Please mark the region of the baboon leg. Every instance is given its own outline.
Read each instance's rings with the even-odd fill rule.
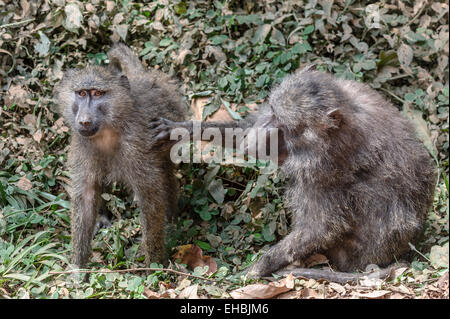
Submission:
[[[173,221],[177,218],[179,214],[178,203],[178,195],[179,183],[174,173],[174,165],[168,157],[166,164],[164,162],[165,179],[164,183],[162,184],[166,186],[165,192],[166,196],[165,206],[166,208],[166,216],[169,221]]]
[[[165,189],[164,185],[157,185],[153,188],[147,188],[147,190],[137,195],[141,212],[141,225],[143,242],[143,246],[145,254],[145,262],[148,267],[152,262],[161,263],[165,263],[166,259],[165,248],[165,227],[164,223],[166,207],[165,206],[166,197],[164,194]]]
[[[87,180],[82,183],[81,192],[74,196],[73,201],[71,225],[72,225],[72,263],[79,268],[84,267],[88,260],[91,252],[91,241],[92,241],[98,212],[101,201],[101,189],[100,184],[95,181]]]
[[[317,248],[318,243],[323,243],[323,239],[312,236],[303,232],[294,230],[282,240],[267,251],[263,255],[248,271],[248,276],[253,277],[260,277],[267,276],[297,260],[304,258],[314,252]]]

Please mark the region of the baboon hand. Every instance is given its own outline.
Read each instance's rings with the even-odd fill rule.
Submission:
[[[157,145],[162,145],[169,141],[170,141],[170,135],[171,131],[175,126],[175,122],[172,121],[164,118],[159,117],[161,118],[155,118],[150,122],[149,126],[153,133],[152,132],[153,138],[153,142]]]

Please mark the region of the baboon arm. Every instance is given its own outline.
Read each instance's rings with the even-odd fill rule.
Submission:
[[[284,135],[284,127],[277,121],[273,115],[258,116],[251,114],[245,120],[222,122],[195,122],[191,121],[175,122],[162,118],[156,119],[150,124],[150,128],[154,131],[154,143],[160,147],[167,149],[169,148],[185,137],[189,137],[190,142],[192,137],[195,140],[210,141],[215,144],[225,147],[231,147],[238,150],[243,140],[246,135],[245,146],[243,150],[244,154],[249,154],[258,159],[260,154],[264,154],[264,159],[266,159],[266,154],[270,154],[271,139],[272,137],[271,130],[278,129],[277,135],[277,139],[272,142],[277,142],[278,150],[278,163],[282,164],[288,155]],[[249,128],[261,130],[265,133],[264,143],[262,143],[259,137],[255,139],[256,133],[253,135],[247,133]],[[235,131],[228,138],[232,137],[232,143],[226,145],[227,139],[227,129],[236,129],[238,128],[244,130],[240,132]],[[216,139],[214,134],[208,134],[207,129],[218,129],[222,138]],[[171,140],[171,134],[174,129],[180,129],[178,139]]]
[[[220,122],[211,122],[189,121],[176,122],[163,118],[159,118],[153,120],[149,125],[154,133],[154,141],[159,144],[163,144],[167,143],[174,144],[179,140],[171,140],[170,137],[172,130],[177,129],[182,129],[191,139],[195,133],[199,133],[199,138],[204,141],[210,141],[213,137],[203,133],[205,130],[211,128],[218,128],[222,136],[225,136],[225,130],[228,128],[240,128],[244,129],[248,128],[252,124],[247,120]],[[196,132],[197,127],[200,129]]]

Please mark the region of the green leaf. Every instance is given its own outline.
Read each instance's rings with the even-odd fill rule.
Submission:
[[[272,28],[270,24],[265,24],[260,26],[259,26],[254,35],[251,41],[254,45],[255,44],[259,42],[264,42],[271,29]]]
[[[275,239],[274,232],[275,230],[274,223],[270,223],[270,224],[265,226],[262,231],[262,235],[264,239],[266,242],[270,242],[274,240]]]
[[[174,11],[179,15],[185,14],[187,11],[186,3],[183,1],[174,5]]]
[[[203,209],[199,211],[199,215],[204,221],[208,221],[211,220],[212,216],[210,212],[208,211],[208,207],[204,207]]]
[[[145,43],[145,48],[141,51],[140,56],[146,55],[148,53],[155,48],[154,44],[151,42],[149,41]]]
[[[210,102],[206,104],[203,110],[202,119],[204,120],[209,116],[218,110],[220,106],[216,103],[215,103]]]
[[[215,179],[213,180],[212,180],[208,187],[208,190],[211,195],[218,204],[222,204],[223,203],[226,192],[226,191],[223,186],[222,180],[220,179]]]
[[[430,153],[436,159],[436,150],[429,131],[427,123],[423,118],[423,114],[421,111],[413,109],[406,102],[403,106],[402,114],[411,120],[414,126],[416,131],[417,137],[423,142]]]
[[[212,44],[216,45],[220,45],[221,44],[229,38],[225,35],[217,35],[215,36],[214,36],[209,39],[212,43]]]
[[[218,82],[219,87],[223,89],[224,88],[227,86],[228,82],[226,77],[224,76],[225,77],[221,77]]]
[[[241,120],[242,118],[239,114],[235,112],[231,109],[230,104],[228,101],[222,100],[222,102],[225,107],[231,116],[234,120]]]
[[[164,47],[166,47],[170,45],[171,43],[172,45],[173,40],[170,38],[166,38],[162,39],[159,43],[159,46]]]
[[[406,101],[411,102],[413,102],[415,100],[416,96],[414,93],[406,93],[404,97]]]
[[[257,80],[255,84],[256,86],[256,87],[260,88],[264,86],[270,79],[266,74],[261,75]]]
[[[270,39],[271,43],[278,44],[285,47],[286,43],[283,33],[278,30],[279,29],[273,28],[272,31]]]
[[[206,250],[207,251],[211,249],[211,247],[209,243],[197,240],[194,241],[195,245],[199,246],[202,250]]]
[[[307,52],[308,51],[312,51],[312,49],[310,45],[307,41],[303,41],[302,43],[296,43],[291,49],[292,53],[297,54],[303,54]]]
[[[307,35],[313,32],[314,30],[314,25],[309,25],[303,30],[302,34],[305,35]]]

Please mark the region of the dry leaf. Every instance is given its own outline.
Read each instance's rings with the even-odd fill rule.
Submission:
[[[203,117],[203,111],[205,107],[205,105],[209,102],[210,98],[211,97],[201,97],[197,98],[194,98],[191,103],[191,109],[194,115],[194,119],[196,120],[200,120],[201,121]],[[206,121],[233,121],[233,118],[223,104],[222,104],[217,111],[216,111],[207,118]]]
[[[201,248],[195,245],[189,244],[187,245],[179,246],[177,252],[171,257],[175,260],[180,259],[182,264],[186,264],[189,268],[194,269],[199,266],[202,267],[209,266],[208,273],[214,273],[217,269],[217,265],[213,258],[209,256],[203,256]]]
[[[113,10],[115,6],[115,2],[113,1],[106,1],[106,10],[109,12]]]
[[[33,137],[34,140],[38,143],[40,143],[41,140],[43,135],[41,130],[40,129],[34,133],[32,137]]]
[[[359,280],[359,284],[364,287],[373,287],[380,288],[381,286],[384,282],[385,281],[379,278],[369,278],[368,276],[364,276]]]
[[[399,268],[398,268],[393,271],[393,275],[392,278],[396,278],[403,274],[408,268],[409,267],[401,267]]]
[[[175,63],[178,64],[183,64],[185,58],[188,54],[192,54],[191,50],[186,49],[182,49],[184,50],[181,50],[177,57],[175,59]]]
[[[20,106],[24,106],[25,105],[25,101],[28,95],[27,90],[23,89],[21,85],[14,85],[9,88],[9,89],[4,99],[4,101],[5,105],[10,106],[14,104],[14,103]]]
[[[449,278],[449,272],[447,271],[444,275],[443,274],[439,280],[438,279],[437,286],[440,288],[444,288],[442,287],[448,286]]]
[[[192,99],[191,104],[191,109],[194,115],[194,120],[202,120],[202,116],[204,107],[208,102],[210,98],[211,97],[198,97],[200,98],[196,98]]]
[[[315,299],[319,298],[323,298],[323,296],[321,296],[319,292],[318,293],[315,289],[309,288],[305,288],[301,290],[301,294],[300,294],[302,298]]]
[[[391,286],[390,289],[395,292],[403,294],[411,295],[414,294],[409,288],[404,285],[400,285],[398,286]]]
[[[448,267],[449,263],[449,244],[447,243],[442,246],[436,245],[432,247],[431,246],[430,256],[430,260],[433,267],[437,269],[441,268]]]
[[[363,298],[373,299],[377,299],[382,297],[392,292],[385,290],[376,290],[371,292],[366,293],[358,292],[352,292],[352,295]]]
[[[144,293],[143,294],[149,299],[161,299],[161,297],[158,293],[153,291],[149,289],[144,289]]]
[[[404,299],[405,297],[405,296],[399,293],[394,293],[390,295],[389,294],[389,299]]]
[[[183,291],[178,295],[178,299],[199,299],[198,294],[197,296],[198,284],[194,284],[183,289]]]
[[[398,49],[397,52],[398,59],[401,65],[405,68],[406,68],[409,66],[413,59],[414,53],[411,47],[410,46],[403,43]]]
[[[277,282],[272,282],[268,284],[254,284],[250,285],[234,290],[230,292],[230,296],[234,299],[266,299],[273,298],[294,288],[294,279],[291,273],[285,278]]]
[[[34,127],[37,121],[37,117],[35,115],[31,114],[26,114],[23,119],[25,124],[29,126]]]
[[[80,28],[83,20],[83,16],[81,11],[77,4],[73,3],[70,3],[65,6],[64,10],[66,15],[65,26],[66,29],[75,33],[77,29]]]
[[[301,296],[301,291],[289,291],[284,293],[283,293],[277,296],[277,299],[299,299]]]
[[[294,287],[294,279],[295,279],[292,274],[291,272],[290,274],[280,281],[277,285],[277,283],[274,284],[281,287],[281,286],[285,286],[286,288],[293,289]]]
[[[21,189],[27,191],[31,189],[32,188],[32,184],[30,180],[29,180],[24,176],[19,179],[19,181],[15,184]]]
[[[346,289],[341,285],[333,282],[330,282],[328,286],[337,292],[342,295],[346,293]]]
[[[328,264],[328,260],[326,256],[321,254],[316,253],[307,258],[305,262],[307,268],[309,268],[318,265],[324,264]]]
[[[282,293],[289,291],[291,289],[284,286],[280,287],[275,286],[270,284],[253,284],[231,291],[230,296],[234,299],[267,299],[272,298]]]

